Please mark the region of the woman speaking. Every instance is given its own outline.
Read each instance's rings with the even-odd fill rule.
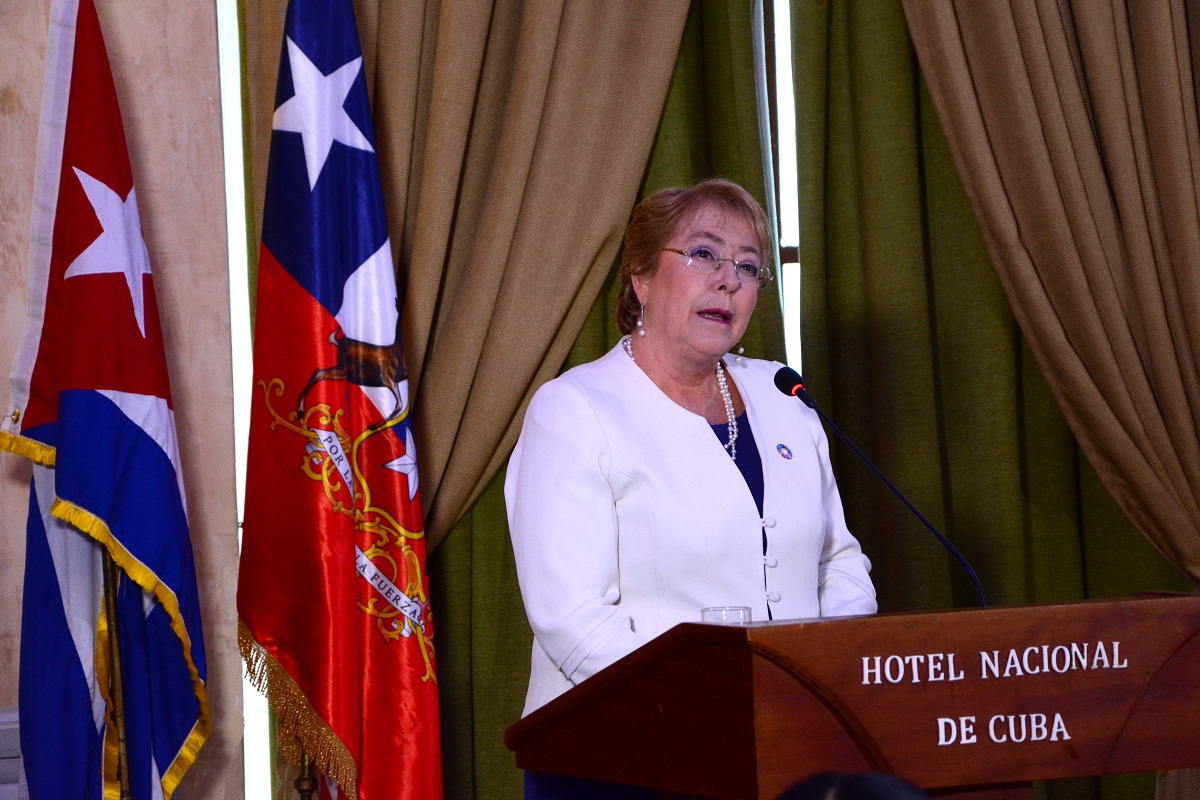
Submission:
[[[777,363],[731,355],[745,331],[760,291],[769,284],[770,229],[764,211],[740,185],[710,178],[690,188],[663,189],[635,207],[625,237],[616,315],[625,338],[602,358],[572,369],[541,387],[531,401],[506,477],[505,494],[521,592],[535,638],[525,715],[679,623],[698,621],[704,607],[747,606],[757,621],[875,613],[877,608],[867,559],[846,527],[821,422],[813,411],[774,387]]]

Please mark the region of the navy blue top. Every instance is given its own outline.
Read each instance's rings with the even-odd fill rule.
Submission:
[[[526,771],[524,777],[524,800],[657,800],[658,792],[654,789],[604,781],[558,775],[533,771]]]
[[[763,515],[765,484],[762,463],[752,429],[744,413],[736,417],[738,432],[735,463],[739,469],[756,502],[760,517]],[[719,441],[724,445],[728,444],[729,434],[727,422],[710,425]],[[764,555],[766,543],[764,537]]]

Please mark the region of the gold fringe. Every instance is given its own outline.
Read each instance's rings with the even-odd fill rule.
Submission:
[[[211,732],[210,713],[205,685],[192,658],[190,636],[178,606],[178,601],[173,591],[160,580],[154,572],[139,561],[114,537],[104,520],[77,505],[58,497],[50,509],[51,515],[72,525],[88,535],[107,549],[116,564],[144,591],[152,595],[168,615],[173,630],[179,638],[199,707],[198,719],[183,746],[161,778],[164,800],[169,800],[186,772],[194,762],[200,749]]]
[[[302,752],[308,755],[317,771],[337,782],[343,796],[350,800],[357,799],[357,768],[351,755],[339,738],[317,714],[290,675],[267,650],[260,645],[244,622],[239,617],[238,628],[238,642],[250,683],[269,699],[276,715],[280,750],[294,764],[299,764]]]
[[[175,760],[162,777],[161,782],[163,788],[164,800],[169,800],[187,771],[197,758],[200,749],[207,739],[211,731],[211,725],[206,714],[198,719]]]
[[[27,458],[39,464],[50,467],[55,467],[56,452],[55,448],[27,437],[9,433],[5,431],[0,431],[0,450],[7,451]]]

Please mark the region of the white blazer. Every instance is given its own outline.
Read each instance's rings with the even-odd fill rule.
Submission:
[[[573,369],[541,387],[532,399],[506,475],[505,495],[521,593],[535,637],[525,715],[679,623],[699,620],[702,607],[729,605],[750,606],[754,620],[808,618],[874,613],[877,609],[868,560],[846,527],[821,422],[813,411],[775,388],[772,377],[781,364],[753,359],[725,359],[728,373],[740,390],[762,462],[765,488],[762,518],[746,482],[705,419],[682,408],[664,394],[618,345],[602,358]]]

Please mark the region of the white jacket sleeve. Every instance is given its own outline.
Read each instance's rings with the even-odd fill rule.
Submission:
[[[828,441],[818,415],[809,412],[809,421],[817,447],[820,464],[826,535],[818,568],[818,597],[822,617],[830,617],[875,614],[878,609],[874,588],[869,576],[871,565],[857,541],[848,530],[845,520],[843,507],[830,462]]]
[[[587,398],[571,383],[559,380],[545,384],[533,397],[506,474],[505,495],[520,587],[530,625],[540,646],[571,683],[579,683],[645,643],[620,605],[617,520],[614,495],[608,479],[610,453],[608,440]]]

